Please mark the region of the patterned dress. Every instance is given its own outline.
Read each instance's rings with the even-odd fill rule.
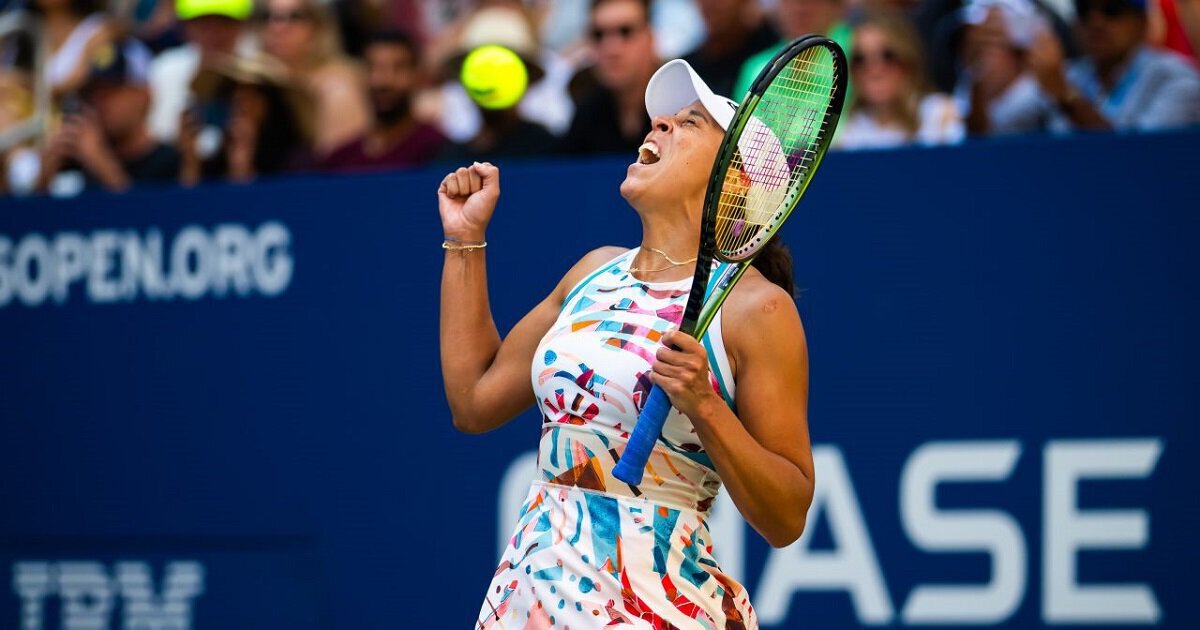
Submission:
[[[532,368],[533,386],[543,418],[536,476],[482,605],[477,628],[546,628],[582,630],[612,626],[643,628],[757,628],[757,623],[745,589],[720,570],[712,555],[712,542],[706,519],[721,483],[688,418],[673,408],[641,485],[634,488],[612,477],[612,471],[651,387],[648,375],[663,333],[679,324],[692,280],[647,284],[629,274],[629,265],[637,250],[631,250],[603,266],[571,291],[556,321],[539,345]],[[717,318],[705,338],[714,388],[732,403],[733,384]]]

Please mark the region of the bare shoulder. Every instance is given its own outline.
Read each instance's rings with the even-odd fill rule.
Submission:
[[[556,288],[559,299],[565,299],[568,293],[577,285],[602,266],[628,250],[628,248],[613,246],[604,246],[593,250],[584,255],[563,277]]]
[[[780,348],[804,343],[804,332],[794,297],[784,289],[770,281],[755,269],[751,267],[743,276],[723,306],[725,324],[722,329],[727,346],[735,352],[761,346]],[[728,325],[733,322],[752,322],[753,325]]]

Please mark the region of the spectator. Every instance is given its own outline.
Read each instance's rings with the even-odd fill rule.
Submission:
[[[121,26],[125,34],[142,42],[155,54],[183,44],[182,35],[177,18],[174,0],[123,0],[106,3],[110,17]]]
[[[575,61],[590,50],[589,34],[591,3],[576,0],[569,2],[541,0],[535,0],[529,3],[535,15],[541,40],[546,47],[563,57]],[[704,38],[704,25],[694,0],[650,0],[649,20],[654,34],[656,50],[660,59],[673,59],[693,51]]]
[[[521,118],[539,124],[557,135],[565,132],[570,125],[573,109],[566,92],[566,85],[574,70],[554,53],[543,49],[537,37],[532,18],[520,2],[513,0],[489,0],[447,27],[426,51],[433,54],[432,66],[438,70],[444,83],[437,89],[428,91],[418,100],[419,118],[436,122],[445,134],[456,142],[462,143],[476,137],[484,123],[481,115],[457,80],[462,61],[468,52],[483,45],[500,45],[516,52],[523,60],[529,72],[529,87],[516,108]]]
[[[932,145],[956,143],[962,140],[965,134],[963,123],[953,100],[943,94],[929,94],[919,41],[915,29],[903,14],[886,11],[868,12],[854,29],[850,67],[854,93],[846,118],[839,126],[839,132],[835,137],[835,145],[844,148],[884,148],[912,144]]]
[[[1056,41],[1044,35],[1038,38],[1031,51],[1030,64],[1044,91],[1053,99],[1063,126],[1080,129],[1121,129],[1158,130],[1200,123],[1200,76],[1179,54],[1151,49],[1146,43],[1147,21],[1143,0],[1076,0],[1084,57],[1067,67]]]
[[[429,35],[427,28],[426,11],[446,2],[431,3],[426,0],[320,0],[331,8],[337,27],[343,51],[350,57],[360,60],[364,57],[365,49],[371,42],[374,34],[384,31],[403,32],[414,41],[425,57],[424,43]]]
[[[75,165],[82,169],[86,183],[112,191],[124,191],[136,182],[172,182],[179,176],[180,156],[175,149],[157,142],[149,132],[147,124],[151,97],[147,76],[150,58],[150,51],[133,39],[116,44],[109,44],[95,51],[90,72],[81,89],[81,102],[65,101],[63,106],[65,118],[59,129],[50,137],[43,153],[41,172],[42,189],[55,193],[70,193],[70,179],[58,180],[61,173]]]
[[[472,112],[479,117],[480,125],[471,136],[450,146],[440,158],[449,161],[462,162],[470,160],[493,161],[506,157],[543,157],[555,147],[556,139],[546,127],[523,117],[519,107],[531,98],[528,90],[523,98],[511,107],[504,109],[487,109],[480,107],[473,101],[469,101]],[[452,62],[448,74],[457,77],[464,57],[467,51],[486,44],[499,44],[514,50],[525,64],[532,89],[545,73],[530,54],[537,50],[536,41],[531,39],[531,29],[515,28],[524,22],[513,21],[513,11],[506,7],[492,7],[473,15],[462,38],[462,49]],[[460,83],[457,87],[459,93],[466,94]]]
[[[978,0],[963,10],[961,18],[965,26],[962,54],[963,66],[955,92],[958,105],[966,114],[967,129],[973,135],[993,135],[1044,131],[1048,129],[1053,111],[1049,100],[1042,92],[1035,77],[1027,68],[1028,50],[1033,43],[1035,34],[1047,31],[1049,27],[1037,10],[1028,0]]]
[[[830,37],[845,50],[851,50],[851,28],[844,19],[846,0],[776,0],[775,22],[783,36],[783,40],[749,58],[742,66],[730,97],[740,101],[748,91],[753,81],[761,71],[782,48],[788,42],[807,34],[820,34]]]
[[[590,18],[590,32],[595,63],[588,71],[593,73],[596,85],[580,98],[571,127],[561,143],[561,148],[565,153],[635,153],[650,130],[650,123],[645,113],[645,88],[660,63],[655,54],[655,41],[650,25],[649,0],[593,0]]]
[[[743,65],[753,55],[777,44],[780,36],[764,19],[756,0],[696,0],[707,31],[707,36],[698,49],[683,57],[716,94],[729,95],[733,93],[734,84]]]
[[[424,164],[436,158],[447,140],[435,127],[418,121],[413,117],[412,102],[421,74],[420,57],[415,43],[409,36],[396,32],[384,32],[374,36],[365,49],[369,92],[374,115],[374,123],[365,135],[337,149],[323,161],[322,168],[329,170],[347,170],[394,167],[410,167]]]
[[[439,158],[458,163],[469,161],[493,161],[506,157],[544,157],[555,147],[556,139],[544,126],[522,118],[515,106],[507,109],[479,109],[482,123],[476,135],[465,142],[452,144]]]
[[[234,57],[205,71],[197,79],[198,89],[204,94],[216,94],[229,105],[228,117],[222,132],[222,151],[206,159],[198,148],[199,121],[189,114],[185,114],[181,128],[179,148],[184,158],[180,181],[185,185],[193,185],[205,178],[222,178],[237,182],[249,182],[260,176],[299,170],[310,164],[305,131],[311,123],[312,107],[306,92],[291,83],[287,69],[271,56]]]
[[[384,30],[385,14],[393,3],[377,0],[328,0],[328,5],[332,14],[332,18],[337,30],[342,51],[348,56],[357,60],[363,59],[365,55],[365,48],[371,43],[373,34]]]
[[[978,0],[923,0],[912,14],[927,55],[926,62],[933,89],[949,93],[957,87],[958,73],[962,68],[958,65],[961,43],[963,10]],[[1027,0],[1036,9],[1042,20],[1050,24],[1059,42],[1064,48],[1067,57],[1072,58],[1078,55],[1074,42],[1074,34],[1070,25],[1065,22],[1057,10],[1066,0]]]
[[[1195,0],[1150,0],[1149,9],[1149,41],[1152,45],[1174,51],[1189,58],[1194,65],[1200,61],[1200,3]]]
[[[90,60],[96,51],[110,44],[114,38],[113,31],[94,0],[33,0],[32,11],[39,14],[49,53],[43,72],[55,98],[59,98],[80,88],[87,78]]]
[[[283,61],[291,73],[297,85],[306,91],[315,108],[313,149],[319,157],[365,133],[370,121],[370,108],[365,93],[365,80],[360,69],[345,56],[341,49],[337,27],[327,6],[311,0],[266,0],[260,22],[260,29],[264,51]]]
[[[193,93],[192,83],[202,68],[211,69],[239,52],[246,52],[247,45],[243,39],[245,23],[253,12],[253,0],[174,0],[175,13],[181,23],[185,44],[162,52],[153,59],[149,74],[154,103],[150,117],[150,125],[153,135],[165,142],[173,142],[178,138],[181,116],[188,108],[200,113],[202,124],[208,128],[206,134],[214,139],[205,156],[219,149],[215,139],[225,122],[228,107],[222,103],[206,101]]]

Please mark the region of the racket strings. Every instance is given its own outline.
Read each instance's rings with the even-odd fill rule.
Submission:
[[[730,260],[741,260],[753,254],[786,217],[806,185],[815,160],[820,155],[832,113],[832,105],[838,85],[837,67],[830,51],[823,46],[815,46],[804,51],[787,62],[765,91],[744,128],[727,166],[716,210],[715,240],[722,255]]]

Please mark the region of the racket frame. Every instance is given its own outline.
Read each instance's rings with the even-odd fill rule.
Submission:
[[[692,287],[680,326],[681,331],[698,338],[704,334],[729,293],[757,256],[767,246],[765,242],[751,255],[741,260],[730,260],[722,255],[715,242],[716,219],[725,172],[743,130],[770,84],[795,56],[812,46],[824,46],[830,49],[834,64],[834,95],[823,122],[830,133],[823,135],[813,161],[805,167],[809,172],[801,186],[789,193],[789,198],[782,208],[783,216],[778,222],[781,226],[798,204],[825,156],[844,104],[848,68],[844,52],[833,40],[819,35],[808,35],[793,41],[774,56],[755,80],[739,107],[723,139],[711,172],[705,198],[704,214],[701,224],[700,245]],[[709,287],[713,258],[733,264]],[[763,238],[769,242],[777,230],[773,230]],[[695,287],[705,287],[703,294]]]

